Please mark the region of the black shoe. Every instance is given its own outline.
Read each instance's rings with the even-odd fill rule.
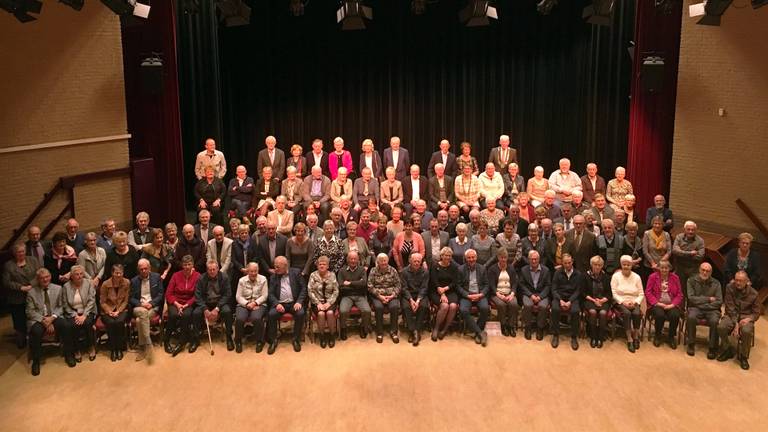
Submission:
[[[169,340],[167,340],[163,342],[164,347],[164,351],[169,354],[170,354],[173,352],[173,348],[171,345]]]
[[[379,343],[383,343],[383,335],[379,334],[377,334],[376,337],[376,342]]]
[[[294,352],[300,352],[301,350],[301,345],[299,340],[295,339],[294,339],[292,343]]]
[[[360,329],[360,338],[362,339],[366,339],[368,334],[367,329],[364,328],[364,326],[361,326]]]
[[[633,343],[635,350],[639,350],[640,348],[640,343],[639,339],[635,339],[634,338]]]
[[[227,341],[227,349],[228,351],[232,351],[236,348],[235,347],[233,340],[230,338],[228,338]]]
[[[76,366],[77,363],[76,362],[73,356],[67,356],[65,360],[67,366],[71,368]]]
[[[438,334],[437,330],[433,330],[432,334],[431,335],[431,339],[433,342],[437,342],[438,340]]]
[[[399,342],[399,337],[398,333],[394,332],[391,332],[390,334],[391,340],[392,338],[393,343],[398,344]]]
[[[17,333],[16,338],[15,336],[16,345],[18,349],[24,349],[26,346],[26,338],[25,334],[21,333]]]
[[[347,340],[347,330],[346,328],[342,328],[340,331],[340,340],[344,341]]]
[[[34,376],[38,376],[40,373],[40,364],[39,360],[34,360],[32,361],[31,370],[31,374]]]
[[[544,330],[542,329],[538,329],[536,332],[536,339],[539,341],[543,340],[544,336]]]
[[[711,360],[715,359],[717,355],[715,350],[713,349],[709,349],[707,354],[707,358],[710,360]]]
[[[692,356],[696,355],[695,354],[695,348],[693,344],[688,344],[687,347],[686,351],[687,355]]]
[[[263,350],[265,344],[263,344],[265,343],[260,341],[256,343],[256,347],[255,349],[256,353],[261,353]]]
[[[242,343],[241,341],[237,341],[236,343],[235,341],[235,350],[237,354],[242,353],[243,348],[242,347]]]
[[[330,348],[334,348],[335,344],[335,335],[333,334],[329,334],[327,335],[328,341],[328,347]]]
[[[636,353],[634,352],[636,351],[634,345],[631,341],[629,342],[627,342],[627,346],[628,350],[632,353]]]
[[[503,336],[508,336],[510,335],[510,331],[507,326],[502,326],[501,328],[501,332]]]
[[[110,360],[113,362],[115,362],[117,358],[116,352],[115,350],[111,350],[110,353]]]
[[[735,352],[733,348],[729,347],[720,354],[717,358],[718,361],[723,362],[724,362],[731,359],[735,356]]]
[[[419,331],[414,331],[413,334],[413,339],[414,339],[412,343],[414,347],[418,346],[420,342],[421,337]]]
[[[512,337],[516,337],[516,327],[512,326],[509,330],[509,335]]]
[[[481,339],[480,334],[476,334],[474,337],[474,340],[476,344],[481,344]]]
[[[598,338],[597,341],[597,348],[600,349],[603,347],[603,340]]]
[[[480,334],[480,338],[481,340],[480,344],[484,347],[486,347],[488,343],[488,335],[486,331],[482,331]]]
[[[268,348],[267,354],[269,355],[273,355],[276,349],[278,344],[276,340],[271,342]]]
[[[573,337],[572,339],[571,337],[571,346],[572,350],[576,351],[579,347],[579,344],[577,338]]]
[[[191,342],[188,349],[188,353],[190,353],[190,354],[195,352],[199,346],[199,341],[195,340],[196,341]]]
[[[750,366],[747,358],[742,356],[739,360],[741,369],[745,370],[749,370]]]
[[[175,347],[174,347],[171,353],[172,355],[172,357],[176,357],[184,348],[185,343],[180,343]]]
[[[524,336],[526,340],[531,340],[531,335],[532,331],[531,330],[526,328],[524,332]]]
[[[414,333],[416,332],[410,332],[408,338],[408,343],[411,343],[411,345],[414,341],[415,337]]]
[[[559,336],[557,335],[553,335],[551,343],[552,348],[557,348],[559,345]]]
[[[319,336],[320,342],[320,348],[325,349],[327,345],[327,337],[325,333],[321,333]]]
[[[677,346],[677,342],[676,338],[672,337],[671,337],[668,342],[669,345],[671,349],[676,350]]]
[[[661,337],[659,336],[655,337],[654,336],[653,343],[654,347],[659,347],[661,344]]]

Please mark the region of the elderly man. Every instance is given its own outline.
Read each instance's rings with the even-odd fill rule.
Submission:
[[[571,203],[572,209],[572,215],[581,214],[586,211],[591,211],[590,203],[586,203],[583,199],[583,192],[579,190],[572,192],[572,199]]]
[[[666,206],[666,201],[664,195],[656,195],[654,198],[654,206],[648,208],[646,212],[646,221],[650,221],[657,216],[661,216],[664,222],[663,227],[664,231],[671,231],[674,226],[673,212]]]
[[[330,198],[331,180],[326,176],[322,174],[322,169],[318,166],[311,167],[311,174],[303,180],[302,195],[305,207],[312,206],[317,214],[324,220],[328,218],[328,214],[331,206],[329,202]]]
[[[104,220],[101,224],[102,233],[98,235],[97,242],[97,246],[103,248],[107,253],[112,250],[113,246],[113,237],[116,231],[116,224],[114,220],[110,218]],[[27,251],[29,255],[36,256],[30,253],[30,246],[28,242],[27,247]],[[39,237],[39,227],[38,229],[38,239]],[[34,227],[30,227],[30,231]]]
[[[563,216],[560,208],[556,201],[556,195],[555,191],[550,189],[545,192],[544,197],[544,201],[536,208],[537,212],[539,208],[544,209],[545,213],[545,217],[554,220],[559,219]]]
[[[62,287],[51,283],[51,274],[46,268],[39,268],[36,273],[36,282],[27,293],[26,302],[27,327],[29,331],[29,340],[30,356],[32,360],[32,375],[37,376],[40,372],[40,362],[42,354],[42,340],[44,335],[52,336],[57,333],[61,340],[65,342],[63,348],[66,362],[69,367],[74,367],[76,364],[67,325],[64,318]]]
[[[232,261],[231,259],[233,240],[224,236],[224,229],[222,226],[218,226],[213,229],[214,238],[208,241],[206,250],[207,255],[206,257],[208,262],[215,262],[220,268],[221,272],[228,276],[232,266]]]
[[[270,342],[268,350],[269,355],[273,355],[278,345],[277,331],[278,327],[278,320],[286,313],[291,314],[294,322],[293,331],[293,348],[295,352],[301,351],[301,331],[304,325],[305,313],[304,304],[307,297],[307,284],[300,275],[300,270],[295,268],[289,268],[287,259],[283,256],[278,256],[275,260],[274,274],[269,277],[269,299],[270,309],[268,315],[268,338]]]
[[[360,257],[357,251],[352,250],[347,253],[346,265],[341,268],[337,274],[337,278],[340,291],[340,304],[339,308],[340,316],[340,340],[347,340],[347,322],[352,306],[357,307],[360,313],[362,322],[360,328],[360,337],[365,338],[370,327],[371,309],[367,299],[367,280],[366,269],[360,263]]]
[[[489,156],[488,161],[494,164],[496,171],[502,173],[507,171],[508,164],[517,162],[517,153],[516,149],[510,147],[510,137],[505,134],[499,137],[499,146],[491,149]]]
[[[151,243],[151,236],[152,228],[149,227],[149,214],[145,212],[140,212],[135,216],[136,228],[128,232],[128,244],[138,251],[141,252],[143,248]]]
[[[695,345],[696,327],[700,319],[706,320],[709,329],[709,348],[707,356],[710,360],[715,358],[718,341],[717,325],[720,319],[723,300],[720,282],[712,277],[712,266],[705,262],[699,265],[699,274],[687,280],[687,292],[688,306],[686,330],[687,355],[695,356]]]
[[[286,198],[286,208],[296,215],[302,214],[302,200],[301,191],[303,184],[302,179],[297,176],[297,169],[293,166],[289,166],[286,170],[286,179],[282,181],[281,185],[280,194]]]
[[[543,340],[549,303],[549,298],[551,287],[551,279],[549,269],[540,263],[540,253],[534,249],[528,252],[527,258],[529,264],[523,267],[520,273],[520,278],[519,283],[520,291],[523,296],[523,323],[525,331],[524,335],[526,339],[530,340],[533,329],[532,323],[533,319],[533,314],[537,313],[536,333],[536,337],[538,341]]]
[[[413,346],[418,346],[421,339],[421,332],[424,321],[429,312],[430,305],[428,297],[429,277],[429,271],[424,267],[422,254],[414,253],[409,258],[409,265],[404,268],[400,274],[402,288],[400,302],[403,313],[409,332],[408,342],[413,344]]]
[[[395,136],[390,138],[390,147],[384,149],[383,156],[383,166],[385,170],[388,167],[395,167],[395,179],[402,181],[407,177],[407,172],[408,168],[411,164],[408,150],[404,148],[401,148],[401,141],[399,137]]]
[[[435,212],[442,210],[447,210],[455,199],[453,185],[454,187],[454,181],[452,176],[445,175],[445,166],[441,163],[437,163],[434,167],[435,175],[429,179],[428,185],[429,195],[428,195],[430,211]]]
[[[673,265],[677,274],[680,278],[681,286],[687,287],[687,280],[695,275],[699,266],[705,257],[705,246],[704,241],[697,233],[697,226],[695,222],[691,221],[686,221],[684,225],[684,232],[677,235],[674,240],[672,248]]]
[[[562,267],[554,272],[551,287],[552,294],[551,313],[552,348],[557,348],[559,344],[560,322],[561,311],[570,314],[571,348],[578,351],[579,346],[578,339],[580,327],[580,300],[582,287],[586,282],[584,274],[573,267],[573,257],[567,253],[562,254]]]
[[[83,233],[79,231],[79,223],[75,218],[71,218],[67,220],[65,225],[65,229],[67,236],[67,245],[68,245],[74,248],[76,253],[79,254],[85,247],[85,238]]]
[[[415,208],[420,200],[428,199],[429,195],[429,182],[425,177],[420,175],[420,169],[419,165],[413,164],[410,168],[410,174],[406,179],[402,180],[403,196],[404,196],[403,203],[406,214],[410,215]]]
[[[598,166],[594,163],[588,163],[586,167],[587,174],[581,177],[581,182],[584,199],[587,203],[592,203],[594,199],[595,194],[601,194],[605,195],[606,191],[606,183],[604,178],[598,175]]]
[[[136,357],[136,361],[146,360],[151,363],[153,359],[153,352],[150,334],[150,324],[152,319],[161,314],[164,304],[164,288],[163,281],[158,273],[150,272],[150,262],[142,257],[137,263],[138,273],[131,281],[129,304],[136,319],[139,347],[139,352]]]
[[[220,223],[222,219],[221,212],[226,190],[226,186],[220,178],[214,176],[213,168],[207,167],[205,170],[205,176],[197,182],[194,188],[194,194],[198,202],[196,207],[199,210],[205,209],[211,212],[211,216],[214,221]]]
[[[206,245],[199,237],[195,236],[195,229],[191,224],[187,224],[182,227],[182,236],[179,240],[177,245],[172,264],[174,270],[182,269],[182,258],[188,255],[192,258],[194,267],[199,272],[205,272],[205,264],[207,259],[206,254]]]
[[[209,239],[213,238],[213,228],[219,225],[215,223],[211,222],[211,214],[208,210],[204,209],[198,212],[198,223],[194,225],[194,230],[195,236],[201,240],[206,244]]]
[[[378,180],[373,177],[371,169],[368,167],[364,167],[361,172],[361,177],[355,180],[353,187],[353,194],[354,210],[358,212],[367,208],[369,198],[374,197],[378,203],[380,197],[380,193]]]
[[[323,229],[318,226],[319,222],[318,216],[314,214],[310,214],[306,216],[307,226],[307,236],[313,243],[323,237],[324,233]]]
[[[291,236],[294,224],[294,213],[286,209],[287,201],[286,196],[280,195],[275,200],[275,209],[269,212],[267,216],[267,221],[275,224],[277,228],[277,232],[286,236]]]
[[[276,148],[276,138],[270,135],[265,138],[265,144],[266,148],[260,151],[257,158],[257,172],[263,173],[263,167],[270,167],[272,170],[272,175],[278,180],[284,179],[285,175],[286,162],[285,153],[280,149]]]
[[[519,166],[515,163],[510,163],[507,168],[507,172],[503,173],[503,179],[505,187],[505,205],[508,207],[517,203],[517,195],[521,192],[526,191],[526,182],[522,175],[519,175]]]
[[[573,217],[574,223],[574,229],[566,233],[566,239],[572,244],[571,253],[574,260],[574,266],[584,275],[590,268],[589,260],[598,253],[595,234],[587,229],[585,218],[581,215],[577,215]]]
[[[386,307],[390,315],[390,334],[391,338],[394,343],[399,343],[398,328],[398,320],[400,309],[400,303],[398,299],[401,291],[401,279],[396,269],[389,265],[389,258],[387,254],[382,253],[376,256],[376,264],[370,271],[367,283],[369,292],[372,297],[373,306],[376,318],[376,337],[377,343],[383,343],[383,329],[384,309]]]
[[[41,265],[44,263],[46,254],[50,253],[51,247],[51,242],[46,240],[41,240],[41,229],[37,226],[34,225],[29,227],[27,231],[26,252],[27,256],[31,256],[37,259],[37,260]],[[114,221],[112,221],[112,231],[109,238],[110,240],[110,250],[111,248],[111,237],[114,232]]]
[[[192,325],[193,331],[190,352],[194,352],[198,345],[203,319],[209,323],[216,323],[221,318],[224,322],[225,326],[227,350],[232,352],[235,348],[232,336],[232,330],[233,318],[230,303],[231,291],[229,278],[225,272],[220,270],[217,261],[209,260],[207,264],[207,271],[198,278],[195,288],[195,308],[192,313]]]
[[[741,368],[745,370],[749,369],[748,359],[754,334],[754,324],[760,316],[761,308],[757,301],[757,292],[752,286],[746,272],[741,270],[736,273],[732,282],[727,285],[724,298],[725,312],[718,326],[718,331],[722,344],[722,350],[717,359],[722,362],[731,359],[736,354],[731,342],[731,337],[738,339],[738,358]]]
[[[596,238],[596,246],[599,254],[604,261],[604,267],[605,271],[608,275],[612,275],[616,270],[620,269],[620,265],[619,258],[623,255],[624,239],[622,235],[615,233],[614,226],[614,222],[610,219],[604,219],[602,226],[602,234]]]
[[[549,179],[549,186],[556,194],[556,198],[559,203],[572,202],[572,193],[576,190],[582,190],[582,182],[580,177],[574,172],[570,171],[571,161],[565,157],[559,160],[559,170],[552,173]]]
[[[276,268],[275,261],[277,257],[286,255],[287,238],[281,234],[277,234],[277,225],[272,222],[267,222],[267,233],[259,238],[258,243],[260,258],[259,266],[261,274],[268,277],[275,272]]]
[[[370,212],[366,207],[360,214],[360,221],[358,225],[357,224],[356,236],[361,238],[368,242],[371,238],[376,230],[379,224],[372,222],[371,223]]]
[[[479,211],[479,189],[480,185],[479,181],[472,173],[472,167],[468,165],[465,165],[461,175],[456,177],[454,181],[454,190],[456,198],[456,203],[459,207],[464,215],[468,215],[471,210],[475,209]]]
[[[600,225],[604,219],[613,219],[614,215],[614,209],[610,206],[608,206],[605,196],[601,194],[595,194],[594,199],[593,206],[591,210],[596,224]]]
[[[448,175],[452,176],[455,174],[457,167],[455,154],[450,151],[450,142],[446,139],[442,139],[439,144],[439,150],[433,153],[432,154],[428,166],[428,170],[427,174],[430,179],[436,176],[436,165],[441,164]]]
[[[561,207],[561,217],[553,221],[562,223],[565,231],[567,231],[573,228],[573,208],[571,203],[564,203]]]
[[[238,279],[236,294],[235,341],[235,349],[237,353],[242,353],[242,342],[244,331],[244,324],[248,322],[253,323],[255,337],[256,339],[256,352],[259,353],[263,350],[264,344],[264,318],[267,313],[268,301],[268,291],[267,280],[265,276],[259,274],[258,264],[255,262],[248,262],[245,267],[246,274]]]
[[[449,237],[448,233],[439,229],[439,224],[437,219],[431,219],[429,222],[429,230],[421,233],[422,238],[426,249],[426,255],[424,258],[428,266],[430,267],[439,260],[440,250],[448,245]]]
[[[320,174],[330,178],[329,159],[329,154],[323,150],[323,140],[315,138],[312,143],[312,150],[311,150],[305,154],[306,160],[310,167],[317,167],[321,169]]]
[[[504,208],[504,203],[503,198],[505,191],[505,185],[501,173],[497,172],[495,166],[491,161],[485,165],[485,170],[478,175],[479,187],[478,191],[480,206],[485,207],[487,202],[491,200],[495,202],[497,208]]]
[[[461,279],[457,286],[457,290],[460,296],[459,309],[465,324],[474,334],[475,342],[482,345],[483,347],[487,346],[488,337],[485,328],[485,324],[488,318],[490,311],[488,296],[490,290],[485,268],[482,264],[477,263],[477,252],[473,249],[468,249],[464,254],[464,264],[460,269]],[[474,305],[478,311],[478,318],[476,322],[471,314],[471,309]]]
[[[231,209],[235,211],[237,217],[241,217],[245,216],[252,203],[255,186],[254,179],[247,175],[245,166],[239,165],[236,169],[236,177],[230,180],[227,190],[228,195],[231,200]]]
[[[348,170],[344,167],[340,167],[338,170],[336,179],[331,182],[330,193],[331,204],[335,207],[339,207],[341,200],[347,200],[351,202],[353,198],[353,186],[352,181],[348,179]]]
[[[216,141],[210,137],[205,140],[205,150],[197,154],[195,165],[195,174],[198,180],[202,179],[205,175],[205,169],[209,167],[213,168],[215,176],[221,179],[223,179],[227,171],[225,155],[222,152],[216,149]]]

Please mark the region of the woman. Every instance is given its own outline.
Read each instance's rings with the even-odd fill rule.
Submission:
[[[332,182],[338,177],[338,169],[342,167],[346,168],[347,174],[351,177],[354,171],[351,153],[344,149],[344,142],[339,136],[333,140],[334,151],[329,154],[329,166]]]
[[[611,180],[607,183],[606,194],[606,199],[614,209],[624,208],[626,196],[633,193],[633,188],[631,183],[625,179],[626,172],[624,167],[617,167],[615,171],[615,178]]]
[[[672,349],[676,349],[677,345],[677,338],[676,340],[677,329],[681,314],[681,308],[683,297],[680,280],[676,274],[671,272],[671,264],[665,260],[661,260],[658,266],[659,271],[650,275],[645,292],[648,307],[654,319],[655,334],[653,343],[655,347],[661,346],[662,332],[665,320],[669,322],[669,332],[668,343]]]
[[[386,179],[382,182],[380,186],[381,202],[380,207],[383,212],[390,217],[392,216],[393,209],[401,206],[404,198],[402,186],[401,182],[395,179],[396,171],[394,167],[387,167],[385,171]]]
[[[335,347],[336,319],[335,315],[336,303],[339,293],[339,288],[336,276],[329,269],[329,264],[330,260],[328,256],[322,255],[316,261],[317,270],[313,272],[310,276],[308,284],[308,293],[313,312],[317,315],[318,329],[320,333],[320,347],[324,349],[326,345],[330,348]]]
[[[335,227],[333,221],[329,219],[323,223],[323,236],[315,241],[313,257],[312,261],[316,263],[319,257],[324,256],[329,260],[329,268],[331,272],[336,273],[342,266],[344,262],[343,247],[341,240],[334,235]]]
[[[631,194],[627,194],[624,199],[624,204],[622,208],[625,214],[625,223],[634,221],[634,217],[635,209],[636,199],[635,195]]]
[[[262,170],[262,175],[256,182],[254,197],[252,203],[252,207],[257,210],[261,216],[267,216],[268,212],[274,208],[275,204],[275,200],[280,193],[281,184],[273,175],[272,168],[266,165]]]
[[[471,143],[465,141],[460,144],[460,148],[461,154],[456,158],[457,168],[457,173],[463,173],[465,166],[470,166],[472,175],[477,176],[479,175],[479,166],[477,161],[475,157],[471,155]]]
[[[368,200],[367,208],[369,212],[371,222],[372,221],[379,221],[381,217],[386,217],[383,212],[379,210],[378,202],[375,197],[370,197]]]
[[[122,360],[124,352],[126,348],[125,343],[127,308],[130,291],[130,281],[124,277],[124,269],[122,264],[114,264],[111,269],[111,276],[101,285],[99,298],[100,300],[100,318],[106,327],[108,336],[108,344],[110,348],[110,358],[112,362]]]
[[[457,287],[461,280],[461,274],[457,265],[453,260],[455,251],[448,247],[443,247],[440,252],[440,260],[430,269],[429,292],[429,297],[432,305],[437,305],[438,308],[435,323],[431,337],[433,341],[444,338],[455,316],[458,309],[458,298]]]
[[[377,151],[375,151],[373,141],[370,139],[364,139],[361,146],[362,150],[359,161],[359,171],[361,172],[364,167],[370,168],[372,173],[372,177],[382,182],[382,165],[381,158]]]
[[[170,222],[165,225],[165,244],[171,252],[173,254],[175,251],[179,241],[177,224]]]
[[[168,318],[164,334],[164,343],[165,351],[174,356],[178,355],[191,338],[192,311],[195,303],[195,287],[201,275],[194,269],[194,260],[192,256],[186,255],[181,258],[181,270],[173,274],[165,293],[165,299],[168,306]],[[173,348],[170,343],[171,336],[175,331],[179,331],[179,344]],[[189,352],[193,352],[198,347],[191,344]]]
[[[71,278],[63,287],[62,296],[65,318],[70,329],[69,336],[71,337],[70,346],[74,348],[76,362],[80,363],[82,359],[82,353],[87,349],[89,361],[93,361],[96,356],[95,348],[94,325],[96,314],[96,291],[97,287],[87,275],[84,268],[78,264],[71,268]],[[85,346],[78,346],[80,339],[84,339]]]
[[[742,270],[746,272],[750,280],[752,287],[759,290],[762,286],[761,269],[761,262],[759,254],[751,250],[751,244],[754,238],[751,234],[745,232],[738,235],[738,248],[730,250],[726,256],[724,273],[726,284],[733,281],[736,273]]]
[[[554,272],[562,267],[562,256],[567,253],[571,253],[572,246],[571,242],[566,239],[564,227],[562,223],[554,223],[554,237],[548,240],[545,247],[545,264],[550,270]]]
[[[524,220],[529,223],[533,222],[535,219],[535,209],[533,205],[529,202],[530,198],[527,192],[520,192],[517,197],[518,201],[518,206],[520,218]]]
[[[549,188],[548,179],[544,178],[544,169],[540,166],[536,166],[534,169],[534,176],[528,180],[527,187],[527,194],[529,195],[530,201],[534,208],[537,207],[543,203],[545,199],[545,193]]]
[[[26,245],[22,242],[18,242],[12,249],[14,258],[4,263],[2,277],[3,285],[7,293],[7,297],[6,301],[10,310],[11,315],[16,336],[15,338],[17,347],[22,350],[26,345],[27,332],[26,301],[27,294],[32,288],[32,284],[36,279],[36,272],[41,266],[36,257],[26,256]]]
[[[85,248],[79,254],[77,264],[83,268],[86,275],[91,281],[94,287],[98,287],[104,275],[107,255],[106,251],[97,245],[97,236],[94,232],[90,232],[85,235]]]
[[[478,232],[472,236],[470,243],[470,248],[475,250],[477,253],[477,263],[484,265],[496,255],[496,241],[488,234],[488,226],[482,219],[478,226]]]
[[[517,264],[521,258],[522,250],[521,240],[519,236],[515,231],[515,225],[511,220],[507,220],[504,224],[504,230],[495,237],[498,249],[502,249],[506,250],[508,263],[513,266],[517,265]]]
[[[464,255],[467,250],[470,249],[470,240],[467,236],[468,229],[466,224],[461,222],[456,225],[456,237],[449,239],[448,247],[452,252],[452,260],[458,265],[464,265]]]
[[[413,231],[413,223],[411,219],[404,220],[404,230],[395,236],[391,253],[393,257],[398,271],[402,271],[405,265],[410,262],[409,254],[418,253],[424,256],[425,252],[425,245],[422,237]]]
[[[163,281],[166,280],[171,267],[172,256],[171,252],[165,244],[163,231],[157,227],[151,230],[151,243],[143,248],[141,258],[147,259],[150,263],[151,272],[158,273]]]
[[[51,282],[58,285],[62,285],[69,280],[71,267],[75,265],[77,261],[77,256],[75,249],[67,244],[67,235],[63,232],[56,232],[52,239],[51,252],[44,257],[44,266],[51,274]]]
[[[294,227],[294,236],[288,239],[286,246],[286,257],[290,268],[295,268],[299,270],[302,277],[306,281],[309,276],[312,264],[312,258],[314,254],[314,243],[307,238],[307,229],[304,223],[299,222]]]
[[[627,339],[627,347],[630,352],[634,353],[640,346],[639,333],[639,329],[641,321],[641,304],[644,298],[643,288],[641,279],[639,275],[632,271],[632,261],[631,257],[625,255],[620,258],[621,270],[614,273],[611,279],[611,288],[613,299],[620,314],[622,315]]]
[[[137,266],[140,253],[128,245],[127,240],[127,233],[120,231],[113,236],[113,249],[107,253],[107,257],[105,265],[104,280],[110,278],[112,269],[115,264],[120,264],[123,268],[123,273],[124,277],[130,280],[137,274]]]
[[[225,235],[225,237],[235,240],[238,238],[239,227],[241,223],[242,223],[240,219],[234,217],[229,219],[227,232]]]
[[[516,337],[517,319],[519,307],[517,302],[516,293],[518,283],[516,274],[513,263],[509,262],[507,249],[501,248],[496,253],[496,263],[487,268],[487,276],[491,292],[491,300],[497,311],[501,328],[502,335]]]
[[[291,145],[290,156],[286,162],[286,168],[293,166],[296,170],[296,176],[301,179],[309,175],[309,171],[306,160],[304,156],[302,156],[303,152],[302,146],[298,144]]]
[[[379,255],[381,253],[390,254],[392,250],[392,246],[394,242],[394,235],[387,227],[387,216],[381,215],[378,221],[377,227],[369,241],[371,253],[375,256]]]
[[[500,209],[496,208],[496,204],[495,200],[488,200],[485,209],[480,212],[480,219],[487,224],[489,233],[491,236],[495,236],[500,230],[499,226],[501,221],[505,217],[505,213]]]
[[[639,228],[638,224],[635,222],[625,224],[625,229],[624,244],[621,253],[632,257],[633,263],[633,271],[639,272],[643,258],[643,250],[642,248],[643,244],[642,240],[638,234]]]
[[[264,318],[267,313],[268,303],[268,287],[267,278],[259,273],[258,264],[255,262],[250,262],[246,264],[246,274],[238,279],[236,291],[235,343],[235,348],[237,353],[242,353],[242,342],[245,323],[249,322],[253,323],[256,340],[256,351],[260,353],[264,345]]]
[[[660,216],[656,216],[652,221],[652,229],[645,231],[643,238],[643,244],[644,264],[648,275],[652,272],[658,270],[658,263],[663,260],[669,260],[672,248],[671,238],[668,232],[663,230],[663,221]]]
[[[391,212],[391,220],[385,225],[388,230],[392,232],[395,237],[404,230],[404,222],[402,219],[403,211],[401,207],[394,207]]]
[[[600,256],[596,255],[590,259],[590,270],[587,271],[584,287],[584,308],[587,313],[588,323],[588,335],[590,339],[590,346],[593,348],[602,348],[607,332],[607,321],[608,313],[611,307],[611,300],[613,296],[611,288],[611,276],[605,273],[604,268],[604,261]]]
[[[349,221],[346,225],[346,229],[347,237],[342,241],[345,260],[345,266],[346,264],[346,258],[351,250],[358,253],[359,259],[359,263],[365,270],[367,272],[371,265],[370,258],[370,252],[366,241],[362,238],[357,236],[357,228],[358,224],[354,221]]]
[[[368,276],[367,283],[368,290],[372,299],[372,306],[375,312],[376,322],[376,337],[377,343],[383,343],[383,332],[384,310],[386,308],[390,315],[390,337],[394,343],[399,343],[398,326],[398,320],[400,308],[399,296],[401,291],[402,286],[399,272],[389,265],[389,256],[383,253],[376,256],[376,264],[371,270]]]

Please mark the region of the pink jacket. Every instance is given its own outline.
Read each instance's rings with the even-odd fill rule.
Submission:
[[[334,152],[330,152],[328,158],[329,168],[331,176],[331,180],[335,180],[338,175],[338,159],[336,154],[334,150]],[[344,150],[342,157],[342,162],[343,166],[347,169],[349,176],[353,171],[353,166],[352,157],[350,151]]]
[[[404,241],[405,233],[401,231],[395,238],[393,244],[392,250],[392,254],[398,267],[398,270],[403,268],[404,265],[400,251]],[[422,236],[414,232],[412,234],[413,248],[411,253],[418,253],[424,256],[425,254],[425,246]]]
[[[659,272],[655,272],[649,276],[645,291],[646,295],[646,300],[649,306],[655,305],[659,300],[661,296],[661,277]],[[669,294],[672,299],[672,303],[678,307],[682,304],[683,296],[681,289],[681,285],[679,277],[674,273],[670,273],[668,279],[668,285]]]

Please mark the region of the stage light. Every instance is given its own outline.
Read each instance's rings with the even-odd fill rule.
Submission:
[[[33,21],[38,18],[29,13],[37,14],[41,14],[42,4],[41,0],[0,0],[0,8],[14,15],[18,21],[24,23]]]
[[[132,14],[135,7],[125,0],[101,0],[101,2],[116,14],[120,16],[126,16]]]
[[[412,0],[411,5],[411,9],[413,14],[418,16],[423,14],[426,12],[427,2],[426,0]]]
[[[757,9],[763,6],[768,5],[768,0],[752,0],[751,2],[753,9]]]
[[[75,10],[79,11],[83,8],[84,2],[84,0],[59,0],[59,2],[64,4],[70,7]]]
[[[466,7],[459,12],[459,20],[468,27],[481,26],[488,26],[490,22],[488,18],[498,19],[498,15],[495,7],[489,5],[489,1],[485,0],[470,0]]]
[[[128,0],[134,7],[133,11],[133,15],[142,18],[147,19],[149,15],[151,7],[149,4],[140,3],[136,0]],[[145,2],[149,2],[149,0],[142,0]]]
[[[582,17],[587,19],[588,23],[596,25],[611,26],[614,6],[614,0],[593,0],[592,4],[584,8]]]
[[[718,26],[720,25],[722,16],[731,4],[733,0],[707,0],[704,6],[705,15],[696,23],[701,25]]]
[[[225,26],[235,26],[248,25],[250,21],[251,9],[241,0],[218,0],[216,5],[219,11],[220,20],[224,22]]]
[[[366,28],[365,19],[373,20],[371,8],[364,5],[358,0],[343,0],[341,5],[337,12],[337,22],[342,24],[342,30],[362,30]]]
[[[540,0],[537,5],[537,9],[540,14],[543,15],[548,15],[557,4],[559,0]]]

